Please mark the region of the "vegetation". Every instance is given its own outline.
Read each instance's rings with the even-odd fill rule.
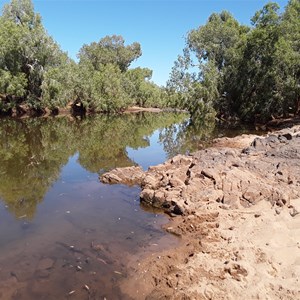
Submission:
[[[20,114],[24,112],[43,113],[47,110],[55,112],[60,108],[71,107],[74,112],[119,112],[133,105],[145,107],[175,107],[187,109],[191,114],[193,123],[202,126],[218,118],[245,121],[265,121],[271,118],[300,113],[300,0],[290,0],[281,14],[277,3],[269,3],[256,13],[251,20],[252,27],[241,25],[229,12],[213,13],[209,18],[206,24],[190,31],[187,35],[185,48],[175,63],[166,88],[159,87],[151,81],[152,71],[147,68],[130,68],[132,62],[142,55],[141,45],[136,42],[127,46],[122,36],[107,36],[88,45],[83,45],[78,54],[78,63],[69,58],[44,29],[40,15],[35,12],[31,0],[13,0],[5,5],[0,20],[0,113]]]
[[[76,63],[63,52],[58,45],[47,33],[42,24],[40,15],[35,13],[31,0],[11,0],[9,4],[5,4],[0,21],[0,112],[20,114],[25,111],[30,111],[34,113],[44,113],[46,108],[54,112],[59,108],[63,108],[71,105],[75,111],[108,112],[119,112],[130,105],[151,106],[162,106],[166,104],[163,98],[166,94],[162,89],[150,81],[152,74],[152,70],[139,68],[129,69],[131,63],[142,55],[140,43],[135,43],[126,46],[123,37],[115,35],[102,38],[99,42],[94,42],[89,45],[83,45],[78,54],[79,63]]]
[[[287,116],[291,113],[295,114],[299,113],[300,107],[300,0],[290,0],[283,13],[279,13],[279,6],[275,3],[269,3],[256,13],[251,20],[252,27],[247,27],[239,24],[229,12],[213,13],[209,18],[206,24],[190,31],[187,35],[185,49],[174,65],[167,85],[169,93],[173,95],[174,102],[190,111],[195,120],[203,120],[209,117],[232,118],[244,121],[266,121],[272,117]]]

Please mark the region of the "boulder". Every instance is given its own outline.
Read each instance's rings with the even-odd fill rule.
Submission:
[[[100,181],[104,183],[112,184],[116,184],[137,185],[141,185],[142,182],[144,178],[145,174],[143,170],[140,166],[131,166],[133,167],[117,168],[109,172],[105,173],[100,176]]]

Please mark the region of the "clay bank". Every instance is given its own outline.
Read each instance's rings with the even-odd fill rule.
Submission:
[[[300,299],[300,125],[260,137],[249,134],[230,139],[222,138],[214,141],[214,146],[187,156],[178,155],[162,164],[151,167],[145,172],[139,167],[118,168],[100,176],[103,183],[121,183],[131,185],[137,184],[141,186],[140,201],[148,205],[162,209],[170,215],[170,222],[164,227],[167,231],[183,238],[181,246],[143,259],[137,264],[132,265],[132,276],[124,281],[123,288],[132,298],[141,299],[139,294],[142,289],[146,299]]]

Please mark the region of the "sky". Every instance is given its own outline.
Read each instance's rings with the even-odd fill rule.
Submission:
[[[82,45],[97,41],[106,36],[115,34],[124,36],[125,44],[140,42],[143,55],[130,66],[132,67],[146,67],[153,70],[152,80],[159,85],[165,85],[177,56],[182,53],[185,43],[185,36],[188,31],[205,24],[210,14],[224,10],[229,10],[240,23],[249,25],[251,17],[269,1],[262,0],[130,0],[110,0],[33,0],[35,9],[42,17],[44,26],[48,32],[61,46],[64,51],[68,52],[69,56],[75,59],[78,52]],[[278,0],[277,3],[283,8],[287,4],[287,0]],[[9,1],[0,0],[1,7]]]

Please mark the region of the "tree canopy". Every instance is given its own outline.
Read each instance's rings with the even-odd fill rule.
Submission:
[[[142,55],[141,45],[137,41],[127,45],[121,35],[106,36],[88,44],[83,45],[78,54],[78,62],[71,60],[43,27],[41,16],[34,11],[32,0],[11,0],[4,8],[0,20],[0,113],[19,114],[27,110],[37,113],[43,113],[47,110],[54,112],[61,108],[71,107],[74,112],[121,112],[129,106],[137,105],[145,107],[177,107],[189,110],[194,123],[202,123],[216,118],[246,121],[265,121],[273,117],[287,116],[291,114],[298,114],[300,110],[300,0],[290,0],[282,13],[277,3],[271,2],[255,13],[251,21],[251,26],[242,25],[227,11],[211,14],[206,23],[187,33],[185,48],[174,64],[166,87],[160,87],[151,81],[152,70],[145,68],[132,68],[131,64]]]
[[[290,0],[283,13],[280,13],[278,4],[269,2],[251,18],[251,28],[240,24],[229,12],[213,13],[208,19],[206,24],[190,31],[186,38],[186,45],[183,55],[179,56],[172,69],[168,83],[168,90],[180,105],[190,110],[195,119],[204,118],[209,113],[214,113],[220,118],[232,118],[244,121],[265,121],[273,117],[286,116],[292,113],[298,113],[300,106],[300,50],[299,46],[300,34],[300,0]]]
[[[52,68],[64,65],[66,58],[66,54],[62,52],[58,45],[46,32],[42,24],[40,15],[34,12],[32,4],[30,0],[12,0],[10,4],[6,4],[3,9],[3,14],[0,20],[0,70],[1,74],[0,81],[0,91],[2,98],[0,105],[0,110],[8,110],[14,108],[24,101],[30,108],[39,109],[41,105],[42,85],[45,74]]]
[[[41,16],[35,12],[31,0],[11,0],[10,4],[5,4],[0,21],[0,112],[15,113],[21,113],[25,110],[30,110],[35,113],[44,112],[47,108],[53,111],[71,104],[74,110],[80,108],[81,112],[90,111],[117,112],[124,109],[130,105],[146,105],[163,106],[167,103],[161,98],[166,95],[160,87],[151,82],[152,71],[148,69],[129,69],[131,63],[140,57],[142,53],[140,44],[135,42],[127,46],[123,37],[117,35],[107,36],[88,45],[83,45],[78,54],[79,64],[72,60],[63,52],[58,44],[48,34],[42,24]]]
[[[107,36],[103,38],[98,42],[94,42],[89,45],[84,45],[79,52],[78,56],[81,63],[87,62],[91,64],[95,70],[99,71],[104,66],[110,64],[114,64],[123,72],[127,71],[128,68],[132,62],[142,55],[141,48],[140,44],[136,42],[130,45],[124,46],[125,42],[122,36],[112,35],[114,36]]]

